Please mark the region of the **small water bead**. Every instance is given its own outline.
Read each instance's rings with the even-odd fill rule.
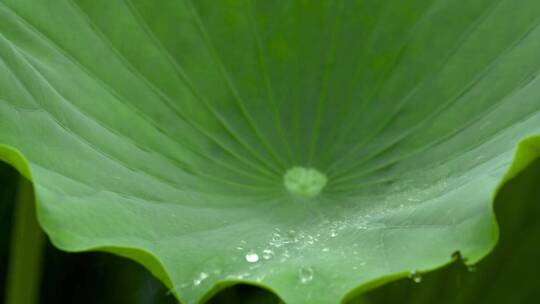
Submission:
[[[209,277],[209,275],[207,273],[203,272],[201,272],[197,278],[193,280],[193,285],[195,286],[199,286],[202,282],[203,281]]]
[[[468,265],[467,268],[468,271],[471,272],[475,272],[476,270],[476,266],[474,265]]]
[[[250,263],[255,263],[259,261],[259,257],[257,253],[251,252],[250,252],[245,255],[245,257],[246,261]]]
[[[358,226],[357,224],[357,229],[361,230],[365,230],[369,229],[368,225],[366,224],[359,224]]]
[[[243,250],[245,245],[248,243],[244,240],[241,240],[240,243],[241,244],[237,246],[236,249],[239,250]]]
[[[251,276],[251,274],[247,272],[244,272],[244,273],[229,275],[225,277],[228,279],[237,279],[241,280],[247,278]]]
[[[317,196],[323,189],[327,183],[327,178],[324,174],[313,168],[308,168],[302,167],[296,166],[298,167],[293,167],[286,171],[283,178],[284,185],[287,190],[291,193],[302,197],[311,198]]]
[[[422,275],[419,273],[415,271],[413,271],[409,274],[409,278],[413,280],[413,282],[418,283],[420,283],[422,280]]]
[[[288,250],[285,250],[281,255],[280,262],[282,262],[282,263],[287,261],[288,259],[289,261],[290,255],[289,253]]]
[[[263,249],[263,253],[262,255],[263,259],[267,260],[271,259],[274,255],[274,252],[273,251],[269,249],[265,249],[264,251]]]
[[[300,268],[298,273],[300,282],[303,284],[306,284],[312,281],[314,276],[314,272],[312,268],[310,267],[303,267],[301,268]]]

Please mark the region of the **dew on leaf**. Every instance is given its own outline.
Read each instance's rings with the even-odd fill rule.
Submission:
[[[286,250],[282,253],[281,257],[280,262],[286,262],[290,257],[288,250]]]
[[[274,256],[274,252],[272,250],[268,249],[264,249],[262,252],[262,258],[266,260],[269,260],[270,259]]]
[[[323,189],[326,185],[327,181],[327,178],[324,174],[313,168],[295,167],[291,167],[285,174],[283,178],[284,185],[287,190],[291,193],[302,197],[311,198],[317,196]]]
[[[413,282],[418,283],[420,283],[422,280],[422,275],[416,271],[413,271],[409,274],[409,278],[413,280]]]
[[[302,267],[299,269],[298,276],[299,274],[299,279],[302,284],[306,284],[312,281],[314,276],[314,272],[312,268],[310,267]]]
[[[363,222],[362,223],[358,223],[356,226],[357,229],[362,230],[367,230],[369,228],[367,223]]]
[[[207,273],[203,272],[201,272],[197,278],[193,280],[193,284],[195,287],[200,285],[203,281],[209,277],[209,275]]]
[[[250,277],[251,274],[247,272],[243,272],[245,273],[242,273],[234,275],[229,275],[225,278],[229,279],[233,279],[240,280]]]
[[[246,261],[250,263],[254,263],[259,261],[259,257],[257,253],[254,252],[250,252],[245,255],[245,257]]]

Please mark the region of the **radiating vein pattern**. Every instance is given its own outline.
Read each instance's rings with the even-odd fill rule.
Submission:
[[[186,0],[0,0],[0,158],[31,176],[36,191],[40,221],[56,246],[72,251],[103,249],[135,259],[150,269],[184,303],[195,303],[234,281],[268,286],[288,303],[337,303],[348,293],[371,282],[433,269],[449,262],[455,250],[474,263],[486,255],[498,239],[491,206],[494,192],[514,159],[518,142],[540,130],[540,2],[533,0],[346,0],[342,1]]]

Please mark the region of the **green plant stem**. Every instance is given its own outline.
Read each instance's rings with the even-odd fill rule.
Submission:
[[[37,221],[33,191],[31,184],[29,181],[21,177],[18,188],[14,216],[14,223],[11,238],[10,254],[7,278],[5,304],[34,304],[39,302],[39,291],[41,283],[42,267],[42,257],[44,249],[45,239],[44,235]]]

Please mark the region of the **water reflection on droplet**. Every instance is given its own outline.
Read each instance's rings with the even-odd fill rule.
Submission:
[[[250,252],[245,255],[245,257],[246,261],[250,263],[254,263],[259,261],[259,255],[254,252]]]
[[[268,249],[264,249],[262,252],[262,255],[263,259],[268,260],[272,258],[274,256],[274,252],[272,250]]]
[[[422,275],[419,273],[415,271],[413,271],[409,274],[409,278],[413,280],[413,282],[418,283],[420,283],[422,280]]]
[[[207,273],[203,272],[201,272],[197,278],[193,280],[193,284],[195,287],[200,285],[202,282],[203,281],[209,277],[209,275]]]
[[[303,267],[299,269],[299,279],[301,283],[306,284],[312,281],[314,276],[314,272],[312,268],[310,267]]]

